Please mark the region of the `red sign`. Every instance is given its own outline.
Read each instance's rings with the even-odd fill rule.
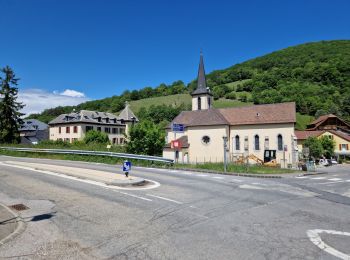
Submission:
[[[171,148],[176,149],[181,149],[181,144],[180,140],[174,140],[172,141],[171,142]]]

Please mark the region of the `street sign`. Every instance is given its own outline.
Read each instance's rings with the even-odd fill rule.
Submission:
[[[173,123],[172,126],[172,131],[175,132],[184,132],[184,128],[185,128],[183,124],[179,124]]]
[[[123,166],[123,171],[125,172],[129,172],[131,169],[131,162],[129,161],[124,161]]]

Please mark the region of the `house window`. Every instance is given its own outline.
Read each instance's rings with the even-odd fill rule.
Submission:
[[[244,141],[244,150],[247,151],[249,150],[249,147],[248,136],[245,136]]]
[[[239,151],[240,149],[240,138],[237,134],[235,137],[235,150]]]
[[[120,144],[124,144],[124,138],[120,138]]]
[[[59,127],[59,134],[61,134],[61,127]]]
[[[73,128],[73,132],[76,133],[78,132],[78,130],[77,126],[74,126]]]
[[[70,127],[66,127],[66,133],[70,133]]]
[[[106,118],[106,123],[109,123],[109,118]]]
[[[255,135],[254,140],[254,146],[255,150],[260,150],[260,144],[259,135]]]
[[[125,128],[120,128],[120,133],[121,135],[125,133]]]
[[[101,117],[98,117],[98,122],[101,122]]]
[[[270,137],[266,136],[264,142],[264,149],[267,150],[269,149],[269,138]]]
[[[202,139],[202,143],[206,145],[208,145],[210,142],[210,137],[206,135],[207,136],[203,136]]]
[[[117,138],[113,138],[112,141],[113,144],[117,144],[116,143]]]
[[[101,132],[101,127],[97,127],[97,131]]]
[[[86,132],[88,132],[92,130],[93,130],[93,126],[86,126]]]
[[[79,138],[72,138],[72,142],[76,142],[78,139]]]
[[[201,110],[201,98],[199,97],[197,98],[198,106],[198,110]]]
[[[70,138],[65,138],[65,140],[64,138],[65,142],[70,142]]]
[[[110,128],[109,127],[105,127],[104,131],[105,129],[105,133],[110,133]]]
[[[278,149],[280,151],[284,150],[283,149],[283,138],[281,134],[280,133],[277,137]]]
[[[117,134],[118,132],[118,130],[117,132],[118,128],[112,128],[112,132],[113,134]]]
[[[210,108],[211,104],[211,99],[212,98],[208,97],[208,108]]]
[[[348,144],[339,144],[340,148],[341,151],[345,151],[349,150],[349,148]]]

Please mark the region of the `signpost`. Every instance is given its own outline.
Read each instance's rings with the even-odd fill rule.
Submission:
[[[172,148],[174,148],[174,162],[178,161],[177,160],[177,158],[178,150],[181,149],[181,142],[178,140],[176,140],[176,133],[183,133],[185,128],[186,127],[182,124],[173,123],[172,126],[172,130],[174,133],[174,139],[171,143]]]
[[[123,172],[124,172],[126,177],[128,177],[129,172],[131,169],[131,162],[129,161],[124,161],[123,166]]]

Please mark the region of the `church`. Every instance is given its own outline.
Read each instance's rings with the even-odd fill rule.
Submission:
[[[294,133],[294,128],[296,121],[296,108],[294,102],[274,104],[255,105],[218,109],[213,108],[213,95],[207,86],[206,81],[203,58],[202,53],[200,57],[197,84],[197,88],[191,93],[192,99],[192,111],[183,111],[166,127],[166,135],[167,141],[163,151],[163,157],[173,159],[179,163],[191,163],[222,162],[226,160],[229,162],[240,162],[244,157],[247,163],[258,163],[262,164],[273,160],[283,167],[295,167],[298,160],[297,142]]]

